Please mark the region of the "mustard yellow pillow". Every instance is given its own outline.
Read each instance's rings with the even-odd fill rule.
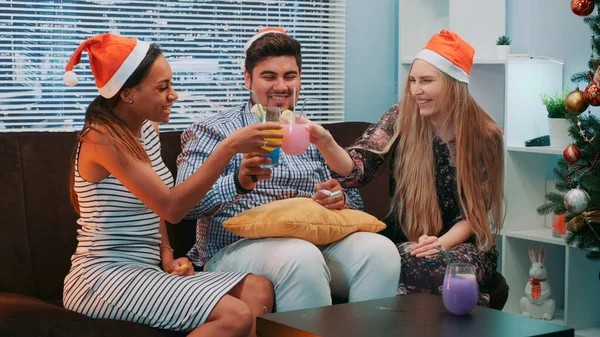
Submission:
[[[303,239],[317,245],[327,244],[339,240],[352,233],[359,231],[378,232],[384,229],[386,225],[375,217],[365,212],[350,209],[336,210],[330,210],[309,198],[293,198],[272,202],[246,211],[224,222],[224,227],[231,232],[240,236],[253,239],[272,237],[282,237]]]

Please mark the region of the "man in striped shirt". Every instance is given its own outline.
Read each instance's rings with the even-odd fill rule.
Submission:
[[[337,197],[327,198],[316,189],[342,190],[338,181],[333,179],[317,146],[311,144],[303,155],[293,156],[280,152],[279,166],[272,169],[260,168],[261,164],[269,163],[270,159],[257,156],[237,154],[206,196],[186,217],[197,219],[196,244],[187,255],[195,265],[209,271],[230,271],[251,272],[268,278],[274,284],[276,296],[276,310],[280,312],[328,305],[332,303],[331,295],[357,301],[394,296],[397,290],[400,272],[400,259],[397,249],[390,240],[379,234],[359,232],[331,244],[318,247],[304,240],[289,238],[268,238],[248,241],[224,229],[223,222],[242,212],[267,203],[288,198],[318,196],[326,207],[338,209],[346,207],[362,210],[363,204],[358,190],[346,190]],[[265,106],[278,106],[283,110],[291,108],[292,100],[297,100],[300,88],[301,62],[300,44],[281,29],[267,28],[254,36],[245,46],[246,56],[244,76],[246,86],[256,93],[247,103],[194,124],[182,134],[182,152],[177,161],[178,169],[177,183],[181,183],[202,165],[220,141],[236,130],[259,121],[251,109],[256,100]],[[294,88],[297,96],[293,98]]]

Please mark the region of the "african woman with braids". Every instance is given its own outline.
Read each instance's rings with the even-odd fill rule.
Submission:
[[[168,123],[172,107],[178,96],[172,85],[172,73],[169,63],[156,45],[134,39],[108,34],[93,36],[81,44],[68,62],[65,83],[75,86],[77,79],[72,68],[80,62],[82,51],[88,52],[90,67],[100,94],[87,108],[84,128],[79,135],[73,158],[72,193],[73,203],[79,215],[78,246],[71,260],[72,266],[65,280],[63,301],[65,308],[93,317],[125,320],[144,324],[157,328],[187,332],[191,336],[254,336],[254,317],[273,308],[273,285],[263,277],[244,273],[220,273],[196,272],[186,257],[174,259],[164,220],[176,224],[203,198],[236,153],[268,153],[263,149],[264,139],[276,137],[264,131],[277,126],[256,124],[237,130],[221,142],[202,167],[185,181],[173,188],[173,177],[162,161],[157,122]]]

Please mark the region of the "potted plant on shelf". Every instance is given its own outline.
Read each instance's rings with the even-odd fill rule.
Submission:
[[[509,37],[505,35],[499,36],[496,42],[497,48],[497,54],[498,58],[502,60],[507,59],[508,55],[510,52],[510,45],[511,41]]]
[[[567,146],[571,143],[571,139],[568,133],[568,131],[570,124],[567,118],[568,112],[565,105],[566,98],[569,92],[569,88],[567,86],[562,93],[556,93],[552,95],[545,94],[541,94],[541,99],[547,111],[550,141],[550,145],[553,147],[563,148]]]

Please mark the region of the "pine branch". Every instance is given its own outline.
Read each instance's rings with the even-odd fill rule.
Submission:
[[[568,192],[571,188],[571,187],[566,177],[561,180],[558,180],[556,183],[556,189],[562,192]]]
[[[574,73],[571,77],[571,82],[574,83],[583,83],[581,82],[589,83],[590,81],[587,75],[587,71],[581,71],[583,72]]]
[[[597,15],[590,15],[583,18],[584,23],[586,23],[588,25],[593,25],[596,21],[598,17]]]
[[[589,251],[586,255],[586,257],[592,261],[596,262],[600,262],[600,251]]]
[[[575,232],[570,232],[567,237],[566,241],[568,245],[575,246],[583,250],[587,250],[586,255],[590,260],[596,261],[600,261],[600,241],[591,231],[588,226],[583,226],[579,231]]]
[[[557,180],[555,186],[558,191],[566,193],[568,191],[572,188],[568,180],[567,179],[567,172],[566,161],[563,160],[565,159],[560,159],[562,160],[559,160],[558,164],[553,170],[555,176]]]
[[[598,15],[589,15],[583,19],[584,23],[588,25],[594,36],[598,36],[600,32],[599,18],[600,18]]]
[[[564,196],[560,194],[553,192],[548,192],[545,197],[546,201],[543,205],[538,207],[537,210],[538,214],[543,215],[549,214],[552,212],[555,214],[561,214],[566,212],[566,208],[564,206]]]

